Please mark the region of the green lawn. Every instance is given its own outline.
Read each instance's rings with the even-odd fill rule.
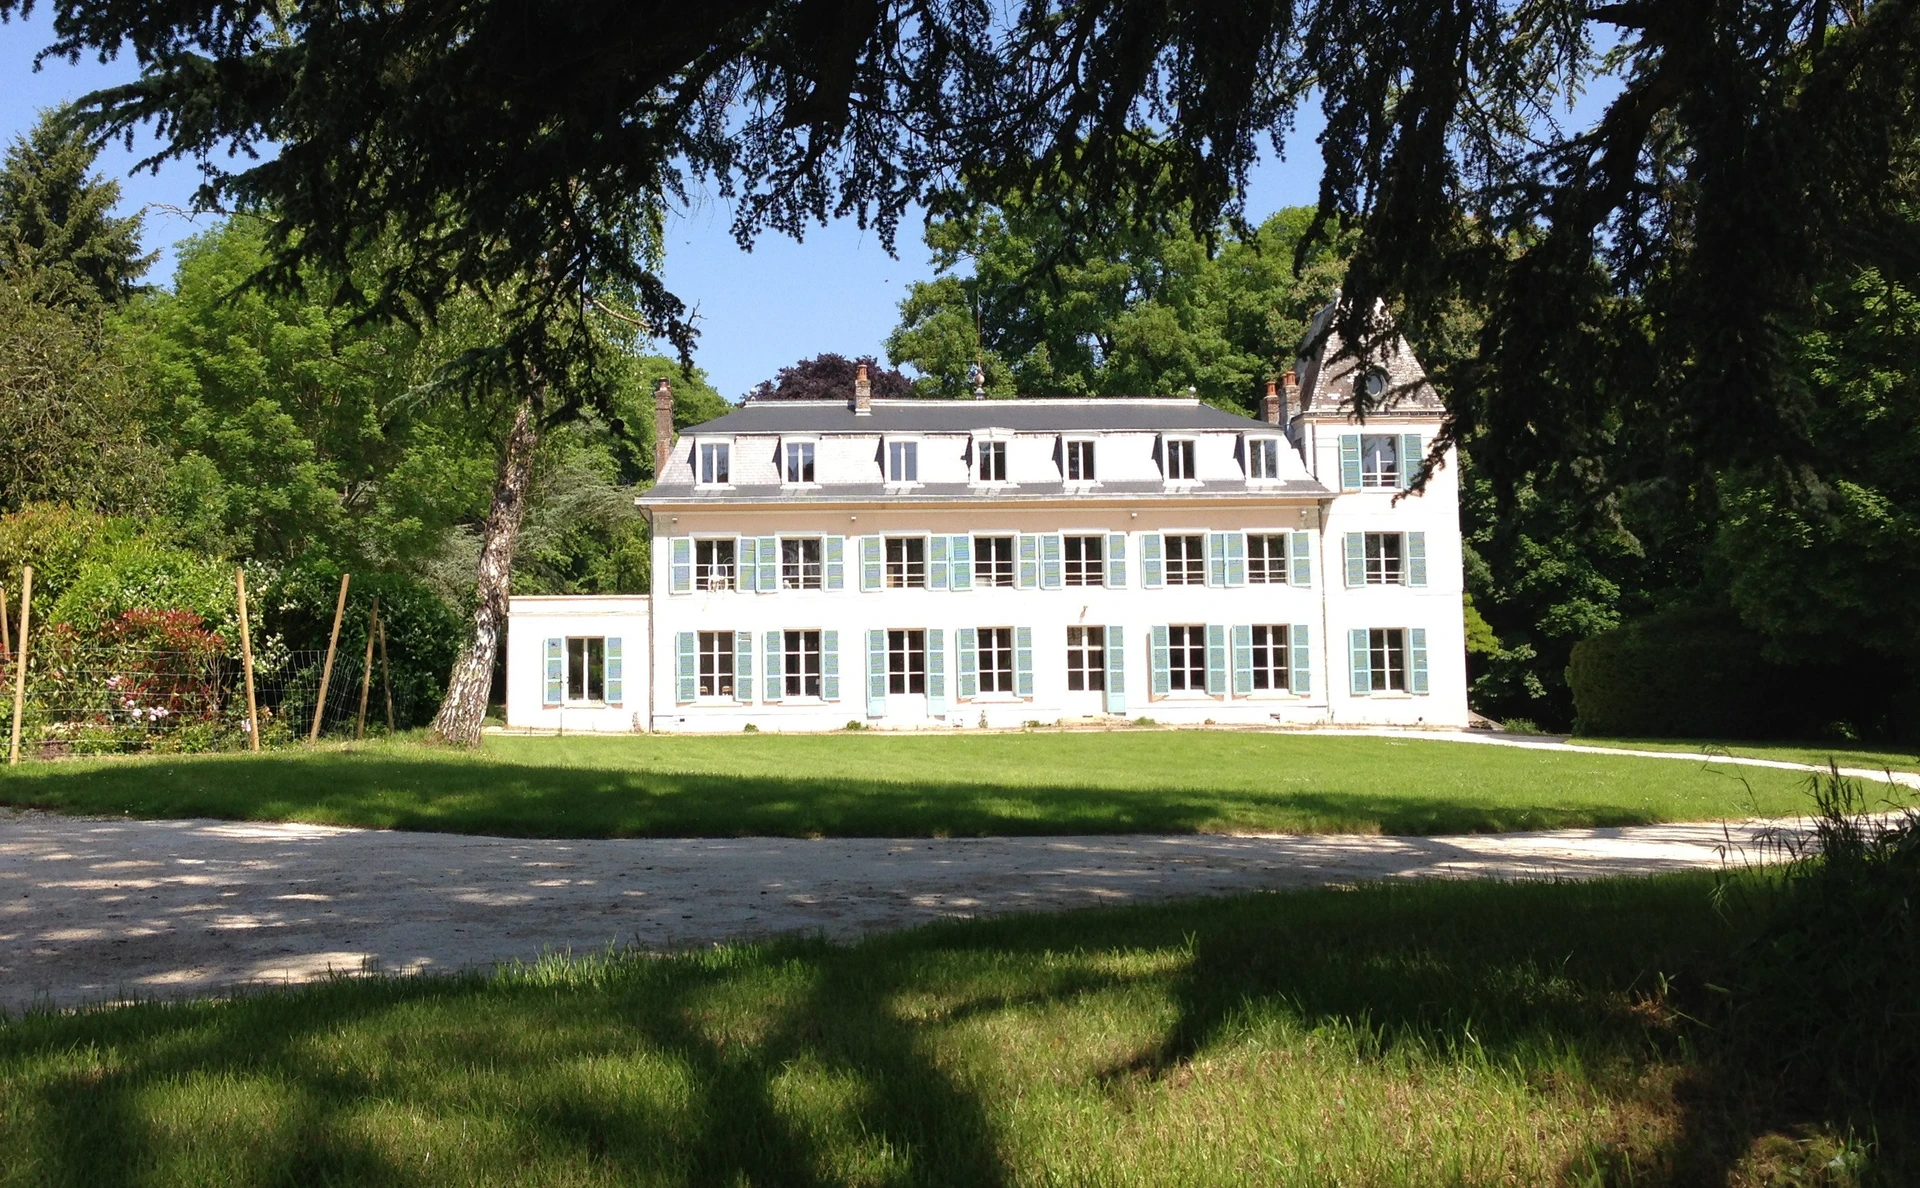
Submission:
[[[1866,1127],[1829,1112],[1793,1113],[1772,1099],[1768,1081],[1712,1056],[1713,981],[1749,936],[1759,897],[1715,898],[1710,877],[1574,885],[1414,884],[1283,894],[933,927],[848,947],[790,941],[677,956],[558,960],[489,978],[344,981],[223,1001],[30,1016],[0,1024],[0,1185],[524,1185],[1562,1184],[1851,1183],[1862,1152],[1856,1135],[1878,1135],[1867,1165],[1905,1183],[1911,1133],[1886,1118]]]
[[[1550,752],[1426,740],[1209,731],[1134,730],[1080,733],[569,738],[494,737],[475,755],[398,742],[273,753],[28,764],[0,775],[0,803],[82,813],[300,821],[519,836],[896,836],[1226,831],[1441,833],[1625,824],[1796,812],[1805,807],[1804,775],[1765,769],[1713,769],[1694,762]]]
[[[1629,749],[1715,753],[1823,766],[1832,761],[1843,767],[1855,767],[1869,770],[1920,771],[1920,756],[1910,749],[1843,744],[1823,746],[1818,744],[1760,743],[1734,740],[1594,739],[1576,737],[1568,740],[1577,745]]]

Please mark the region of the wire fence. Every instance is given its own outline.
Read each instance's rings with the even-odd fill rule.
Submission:
[[[29,653],[20,728],[22,760],[139,752],[194,752],[247,749],[251,731],[241,658],[202,650],[160,650],[78,645],[58,646],[35,646]],[[320,734],[333,737],[381,734],[410,725],[431,700],[416,675],[385,672],[377,655],[369,678],[363,656],[337,652],[320,702],[325,650],[271,650],[255,656],[254,679],[261,747],[285,746],[308,738],[320,704]],[[16,656],[0,663],[5,675],[4,696],[0,698],[0,739],[11,729]]]

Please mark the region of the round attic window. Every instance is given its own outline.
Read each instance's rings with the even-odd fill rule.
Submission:
[[[1361,389],[1364,396],[1370,400],[1379,399],[1386,391],[1388,384],[1388,377],[1384,371],[1376,369],[1367,373],[1361,381]]]

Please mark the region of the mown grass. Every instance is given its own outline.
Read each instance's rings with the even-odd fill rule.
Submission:
[[[1835,763],[1840,766],[1876,771],[1920,771],[1920,755],[1910,748],[1854,744],[1776,743],[1733,740],[1622,739],[1616,738],[1594,739],[1574,736],[1570,741],[1578,745],[1615,748],[1730,755],[1822,766]]]
[[[1791,813],[1802,807],[1803,775],[1785,771],[1451,743],[1419,738],[1334,737],[1245,732],[1145,731],[917,736],[878,735],[571,738],[494,737],[475,755],[403,741],[271,753],[28,764],[0,774],[0,804],[94,814],[271,820],[540,837],[679,836],[949,836],[1251,831],[1422,834],[1617,825]]]
[[[1900,1183],[1907,1133],[1884,1119],[1863,1163],[1860,1122],[1784,1111],[1759,1083],[1702,1055],[1705,989],[1752,933],[1761,896],[1734,897],[1717,909],[1710,878],[1682,877],[1576,885],[1419,884],[1282,894],[941,926],[845,946],[790,941],[669,957],[636,955],[553,961],[488,977],[343,981],[222,1001],[29,1016],[0,1024],[0,1185],[596,1184],[1651,1184],[1847,1182],[1865,1167]]]

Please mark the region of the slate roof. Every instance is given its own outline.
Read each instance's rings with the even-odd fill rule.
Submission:
[[[752,401],[722,417],[684,429],[680,435],[782,433],[960,433],[989,428],[1026,432],[1245,430],[1265,423],[1202,404],[1195,398],[1102,398],[1068,399],[1028,398],[1015,400],[874,400],[870,415],[857,416],[844,401]]]
[[[723,490],[697,489],[690,483],[658,484],[646,490],[635,501],[638,505],[681,504],[788,503],[799,505],[841,502],[907,504],[924,502],[950,504],[958,500],[974,503],[1007,504],[1069,497],[1077,501],[1136,501],[1143,498],[1174,501],[1208,501],[1238,496],[1268,499],[1278,496],[1331,497],[1334,493],[1313,479],[1253,485],[1243,480],[1212,480],[1189,487],[1170,488],[1161,481],[1103,482],[1090,486],[1075,483],[1070,490],[1065,482],[1024,482],[1011,487],[985,489],[965,483],[943,484],[928,483],[905,488],[879,483],[839,483],[796,490],[773,484],[740,486]]]
[[[1300,406],[1293,413],[1311,417],[1346,417],[1351,414],[1355,381],[1376,368],[1387,372],[1388,386],[1385,406],[1367,412],[1367,418],[1416,416],[1428,420],[1443,414],[1443,403],[1404,337],[1395,334],[1393,343],[1362,367],[1356,359],[1340,357],[1345,344],[1337,331],[1327,328],[1336,308],[1331,302],[1317,313],[1304,340],[1310,345],[1325,330],[1325,337],[1319,350],[1301,357],[1295,365],[1300,389]]]

